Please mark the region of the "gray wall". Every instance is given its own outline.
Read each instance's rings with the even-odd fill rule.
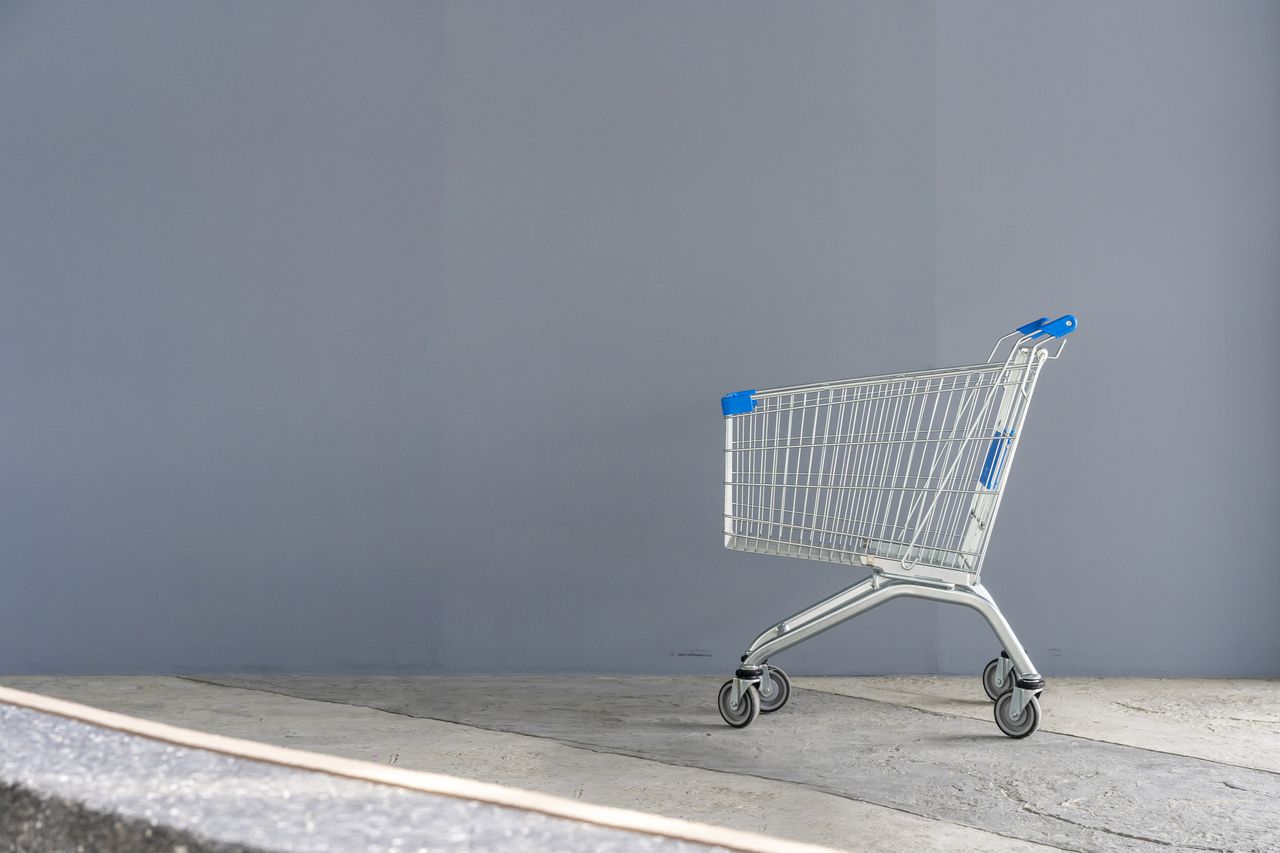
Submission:
[[[953,362],[971,351],[971,334],[1007,310],[1020,317],[1057,305],[1081,315],[1081,331],[1040,387],[987,563],[990,585],[1026,635],[1041,669],[1050,673],[1280,675],[1280,341],[1275,328],[1280,319],[1280,3],[938,4],[937,317],[939,359]],[[944,613],[942,635],[943,667],[963,672],[991,643],[966,614]]]
[[[1266,336],[1280,293],[1280,83],[1276,5],[1038,7],[877,3],[792,6],[729,3],[189,4],[0,4],[0,569],[0,672],[257,670],[724,672],[757,629],[852,579],[838,567],[725,553],[719,546],[720,394],[729,390],[970,360],[1004,327],[1047,311],[1075,310],[1083,331],[1043,384],[991,556],[988,579],[1046,672],[1280,673],[1277,552],[1276,345]],[[975,618],[902,602],[789,653],[793,669],[812,672],[977,671],[994,645]]]

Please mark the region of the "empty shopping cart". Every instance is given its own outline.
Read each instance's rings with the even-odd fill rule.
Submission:
[[[986,362],[974,365],[730,394],[721,400],[725,421],[724,545],[737,551],[828,561],[869,570],[870,576],[767,629],[749,647],[733,677],[720,688],[717,705],[726,723],[739,729],[787,704],[791,688],[786,673],[769,663],[770,657],[891,599],[904,596],[965,605],[978,611],[990,625],[1004,649],[985,669],[981,678],[1000,730],[1014,739],[1029,736],[1040,723],[1039,695],[1045,684],[981,579],[982,563],[1042,366],[1060,355],[1077,320],[1068,316],[1033,321],[999,339]]]

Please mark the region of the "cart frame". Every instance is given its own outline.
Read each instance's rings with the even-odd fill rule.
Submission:
[[[741,665],[720,690],[720,713],[731,726],[742,727],[788,702],[790,679],[769,658],[897,597],[908,597],[965,606],[980,613],[1004,649],[983,672],[983,685],[995,705],[996,722],[1004,733],[1017,739],[1033,733],[1040,720],[1038,697],[1046,684],[992,596],[981,582],[982,565],[1042,366],[1061,355],[1068,335],[1078,327],[1074,315],[1052,321],[1041,317],[1000,338],[983,364],[725,395],[721,405],[725,416],[724,545],[731,549],[828,561],[870,568],[870,576],[792,615],[759,634],[742,656]],[[855,425],[855,413],[844,423],[845,412],[880,404]],[[913,432],[909,423],[917,397],[920,405]],[[929,429],[919,426],[929,405]],[[912,396],[903,418],[903,397]],[[943,426],[933,428],[939,410]],[[843,447],[843,469],[837,460]]]

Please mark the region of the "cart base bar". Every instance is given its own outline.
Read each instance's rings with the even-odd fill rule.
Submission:
[[[1046,685],[991,595],[982,584],[962,585],[902,579],[874,571],[869,577],[793,615],[760,634],[743,655],[728,697],[731,708],[736,709],[751,689],[769,682],[769,659],[774,655],[843,623],[894,598],[909,597],[965,606],[977,611],[986,621],[1003,647],[1003,653],[987,667],[993,669],[992,682],[1000,695],[996,698],[998,723],[1002,712],[1016,732],[1019,719],[1027,726],[1029,720],[1028,709],[1034,712],[1035,721],[1025,734],[1010,734],[1018,738],[1031,733],[1038,722],[1039,709],[1035,699]],[[1005,701],[1003,693],[1011,694],[1011,698]],[[1000,727],[1010,733],[1003,722]]]

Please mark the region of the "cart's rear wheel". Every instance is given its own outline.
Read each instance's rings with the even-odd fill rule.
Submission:
[[[745,686],[736,708],[731,705],[732,697],[733,679],[725,682],[719,692],[718,699],[718,707],[721,715],[725,722],[736,729],[745,727],[757,719],[761,709],[759,696],[754,685]]]
[[[1002,732],[1011,738],[1018,739],[1025,738],[1038,729],[1041,714],[1038,700],[1034,695],[1016,718],[1013,717],[1014,710],[1013,701],[1014,694],[1012,690],[1001,695],[996,701],[994,707],[995,721]]]
[[[998,700],[1001,695],[1013,689],[1016,675],[1012,669],[1005,675],[1003,681],[999,680],[999,671],[1003,658],[995,658],[987,664],[982,674],[982,682],[984,690],[989,698],[993,701]]]
[[[767,694],[764,690],[763,681],[759,687],[760,713],[769,713],[779,710],[788,702],[791,690],[791,686],[789,678],[785,672],[779,668],[770,666],[769,671],[770,690]]]

